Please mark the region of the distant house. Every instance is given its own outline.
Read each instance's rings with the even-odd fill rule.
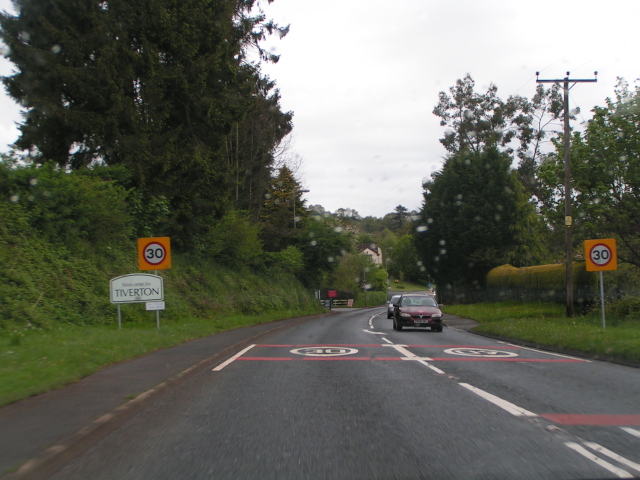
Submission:
[[[374,264],[379,265],[383,265],[382,249],[375,244],[358,244],[358,251],[363,254],[369,255],[373,259]]]

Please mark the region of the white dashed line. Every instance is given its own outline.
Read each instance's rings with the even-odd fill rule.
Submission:
[[[636,437],[640,438],[640,430],[638,430],[628,427],[621,427],[621,429],[627,433]]]
[[[466,383],[458,383],[462,386],[488,401],[512,414],[512,415],[520,417],[538,417],[538,415],[522,408],[498,397]]]
[[[640,472],[640,464],[636,463],[621,456],[612,451],[607,449],[596,443],[590,442],[584,442],[584,446],[585,445],[590,448],[596,452],[608,457],[636,471]]]
[[[565,445],[605,469],[616,475],[620,478],[633,478],[633,475],[626,471],[617,467],[593,454],[578,444],[573,442],[565,442]]]

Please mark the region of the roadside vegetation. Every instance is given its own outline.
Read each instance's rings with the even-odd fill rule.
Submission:
[[[536,344],[605,357],[614,357],[640,364],[640,320],[637,316],[637,311],[630,313],[630,309],[612,306],[605,314],[606,327],[603,332],[601,314],[598,308],[583,316],[566,317],[564,305],[545,302],[540,303],[503,302],[461,305],[453,305],[445,307],[445,313],[472,319],[480,323],[474,330],[475,332],[531,342]]]

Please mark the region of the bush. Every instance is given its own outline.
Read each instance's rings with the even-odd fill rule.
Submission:
[[[608,313],[620,320],[640,320],[640,297],[630,296],[617,301],[608,305],[607,308]]]

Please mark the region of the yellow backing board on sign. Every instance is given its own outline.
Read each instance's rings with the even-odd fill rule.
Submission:
[[[139,270],[152,270],[171,269],[170,237],[156,237],[154,238],[142,238],[138,239],[138,248]]]
[[[588,271],[601,271],[616,270],[618,269],[617,262],[616,239],[596,239],[594,240],[584,240],[585,251],[586,269]]]

